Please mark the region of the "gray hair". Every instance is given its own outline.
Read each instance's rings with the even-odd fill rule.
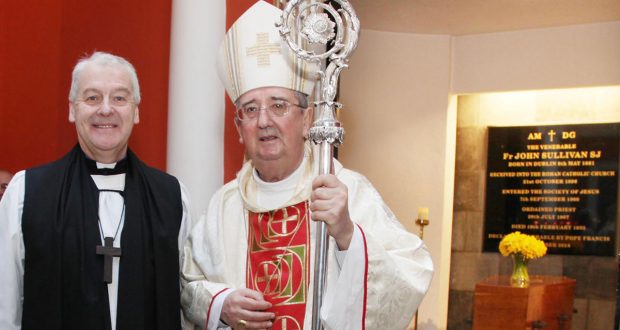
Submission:
[[[123,58],[106,52],[94,52],[91,56],[82,58],[78,61],[73,70],[70,90],[69,95],[69,101],[74,103],[77,97],[79,78],[80,74],[87,65],[92,63],[104,66],[106,65],[115,64],[120,65],[125,68],[130,77],[133,91],[133,95],[135,104],[138,105],[141,100],[139,83],[136,71],[133,65]]]
[[[305,109],[308,108],[309,104],[309,96],[304,93],[298,91],[294,91],[295,95],[296,98],[299,106]]]

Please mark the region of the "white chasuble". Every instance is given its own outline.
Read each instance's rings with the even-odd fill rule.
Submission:
[[[403,228],[367,179],[358,173],[345,169],[335,160],[335,174],[348,187],[350,216],[356,225],[349,250],[338,251],[334,239],[330,238],[326,290],[320,315],[324,329],[405,329],[429,287],[433,268],[429,253],[420,239]],[[256,248],[251,246],[249,213],[259,214],[306,202],[310,197],[312,180],[318,173],[317,167],[308,152],[308,156],[301,164],[290,195],[280,201],[278,206],[261,207],[261,203],[270,204],[263,199],[251,162],[246,162],[236,178],[217,191],[211,200],[207,211],[194,226],[185,246],[182,270],[182,292],[181,301],[186,319],[192,322],[196,329],[226,327],[219,321],[224,298],[234,289],[248,287],[249,252]],[[309,221],[308,281],[302,329],[311,328],[315,231],[315,222]],[[275,265],[266,261],[266,277],[255,276],[256,287],[273,292],[287,282],[277,282],[276,276],[284,264]],[[272,236],[283,232],[282,217],[278,216],[275,225],[272,218]],[[297,291],[277,291],[279,299],[290,299]],[[292,322],[286,322],[287,329],[295,329]],[[291,261],[294,254],[284,253]],[[286,232],[292,227],[292,222],[288,222]]]

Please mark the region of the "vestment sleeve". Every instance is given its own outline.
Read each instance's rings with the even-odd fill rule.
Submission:
[[[206,324],[206,329],[216,329],[219,324],[219,312],[215,316],[211,311],[214,298],[226,290],[228,286],[222,283],[218,283],[209,281],[199,264],[194,259],[194,254],[193,245],[194,237],[203,237],[202,233],[206,216],[203,215],[194,227],[184,247],[183,259],[181,269],[181,281],[182,287],[181,302],[186,319],[193,323],[198,329],[204,329]],[[217,318],[209,318],[209,313]],[[221,304],[217,308],[221,310]],[[195,243],[200,245],[200,241]]]
[[[179,181],[181,192],[181,198],[183,211],[182,216],[182,220],[181,225],[179,231],[178,240],[180,255],[181,260],[179,261],[182,262],[183,249],[186,241],[190,233],[191,228],[192,224],[191,213],[191,207],[189,195],[186,188],[184,184]]]
[[[0,202],[0,262],[3,268],[0,272],[0,329],[12,330],[21,328],[23,289],[24,261],[24,245],[21,227],[21,221],[23,210],[25,187],[25,171],[20,171],[13,178]]]
[[[193,323],[196,329],[216,329],[222,325],[219,321],[223,300],[234,286],[230,284],[229,279],[213,270],[223,265],[218,257],[225,252],[219,236],[215,233],[220,232],[217,227],[219,223],[218,219],[221,218],[222,200],[222,194],[218,191],[211,200],[207,212],[203,213],[199,219],[193,226],[183,249],[183,258],[181,266],[181,284],[182,288],[181,301],[185,319]]]
[[[353,221],[357,224],[351,244],[339,273],[327,284],[326,301],[320,315],[329,329],[362,329],[360,322],[365,322],[364,329],[405,329],[429,287],[433,271],[432,261],[429,253],[419,237],[405,230],[384,202],[377,191],[365,177],[352,171],[344,170],[339,177],[349,188],[349,210]],[[332,266],[330,272],[339,269]],[[342,318],[338,315],[349,315]]]

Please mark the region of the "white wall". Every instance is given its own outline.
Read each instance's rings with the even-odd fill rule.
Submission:
[[[361,36],[359,47],[353,55],[348,69],[343,72],[340,101],[344,104],[341,121],[346,131],[345,143],[340,149],[340,159],[345,166],[361,172],[372,181],[399,219],[410,231],[419,232],[414,223],[418,207],[428,207],[431,224],[425,230],[425,240],[437,267],[431,288],[420,309],[419,320],[440,328],[446,328],[445,318],[435,315],[446,315],[448,287],[449,263],[442,262],[450,254],[451,199],[449,206],[449,215],[444,212],[444,172],[446,153],[446,128],[450,81],[450,38],[446,36],[432,36],[391,33],[363,30]]]
[[[503,33],[484,34],[454,38],[454,68],[452,93],[463,93],[518,90],[615,85],[620,84],[620,22],[599,24],[580,25],[556,28],[529,30]]]
[[[420,309],[420,329],[446,329],[447,321],[454,166],[455,125],[456,111],[453,94],[595,86],[620,85],[620,22],[454,37],[435,35],[414,35],[363,30],[358,48],[351,59],[350,68],[343,72],[341,87],[341,101],[345,107],[340,118],[347,133],[345,143],[341,148],[339,157],[347,167],[357,170],[369,177],[400,220],[411,231],[418,232],[413,222],[419,206],[429,207],[431,224],[425,231],[424,239],[431,252],[436,269],[432,286]]]

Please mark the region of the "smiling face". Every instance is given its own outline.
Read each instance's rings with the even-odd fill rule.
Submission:
[[[76,99],[69,104],[69,121],[75,123],[80,146],[87,156],[96,161],[104,163],[112,163],[120,160],[125,157],[129,138],[134,124],[139,123],[139,109],[135,103],[130,76],[126,68],[119,64],[113,63],[104,64],[88,63],[79,75]]]
[[[240,141],[245,147],[246,155],[252,160],[262,180],[272,182],[282,180],[292,173],[299,165],[303,159],[305,138],[311,125],[312,109],[302,109],[292,105],[287,114],[280,117],[274,115],[267,110],[260,110],[257,118],[245,121],[236,120],[237,129],[240,135]],[[239,97],[236,103],[240,105],[252,103],[262,107],[276,100],[286,101],[291,104],[298,104],[294,91],[279,87],[264,87],[249,91]]]

